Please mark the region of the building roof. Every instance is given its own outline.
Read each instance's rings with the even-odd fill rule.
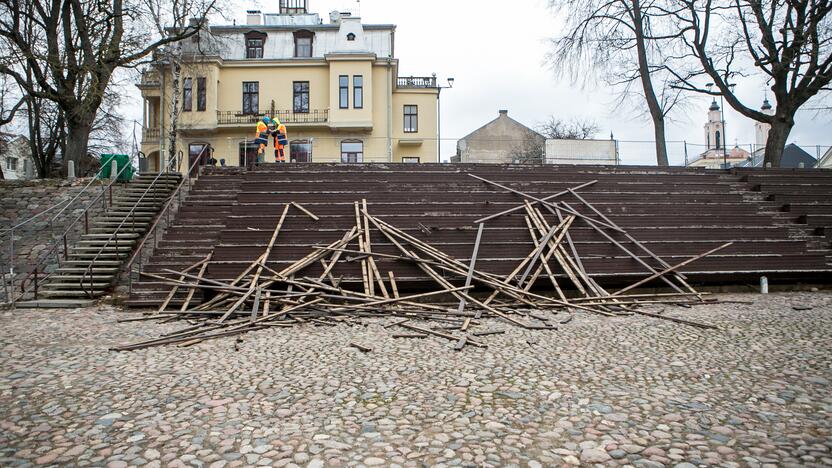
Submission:
[[[507,119],[511,123],[528,131],[538,136],[542,139],[546,139],[544,137],[534,130],[514,119],[508,116],[508,110],[500,110],[498,117],[489,122],[463,137],[459,140],[466,140],[470,138],[483,131],[493,124],[501,119]]]
[[[804,168],[811,168],[815,167],[818,161],[804,150],[794,143],[789,143],[784,149],[780,164],[780,168],[798,168],[801,162],[804,164]],[[737,166],[741,167],[763,167],[764,157],[764,148],[755,152],[756,153],[745,162]]]
[[[711,111],[719,110],[720,108],[715,99],[714,99],[709,109]]]
[[[818,162],[817,168],[818,167],[832,167],[832,147],[830,147],[827,151],[821,158]]]
[[[299,30],[322,31],[338,31],[341,25],[335,24],[301,25],[266,25],[262,24],[254,25],[238,24],[236,25],[213,25],[209,28],[215,32],[245,33],[252,30],[263,31],[294,31]],[[362,24],[363,30],[395,30],[397,25],[389,24]]]

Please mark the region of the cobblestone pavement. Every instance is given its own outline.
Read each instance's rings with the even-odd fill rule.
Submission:
[[[832,293],[792,294],[722,296],[755,304],[724,304],[666,311],[720,325],[719,331],[707,331],[641,316],[611,319],[581,315],[555,332],[527,332],[496,321],[487,325],[508,333],[484,338],[489,349],[467,348],[458,353],[439,337],[419,340],[393,339],[381,320],[366,327],[275,329],[246,335],[241,343],[229,338],[187,348],[166,347],[126,353],[108,352],[107,346],[145,339],[179,328],[182,324],[116,323],[112,309],[0,312],[0,465],[195,466],[431,466],[452,465],[483,466],[630,465],[643,467],[832,465]],[[373,345],[375,350],[367,355],[347,346],[350,340]]]

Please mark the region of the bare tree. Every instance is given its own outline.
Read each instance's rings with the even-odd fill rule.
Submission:
[[[795,123],[794,118],[797,111],[812,98],[829,94],[832,78],[832,3],[828,0],[674,0],[679,7],[673,12],[686,51],[679,59],[691,59],[695,65],[689,68],[677,67],[673,72],[680,88],[700,93],[723,96],[729,105],[744,116],[771,125],[765,150],[764,162],[779,167],[786,141]],[[773,115],[768,115],[744,104],[733,91],[733,82],[736,78],[753,74],[765,76],[776,102]],[[717,91],[712,92],[704,84],[702,78],[716,85]]]
[[[587,71],[593,71],[607,83],[620,91],[620,104],[633,95],[633,87],[640,87],[640,92],[636,93],[646,103],[654,128],[655,145],[658,165],[664,166],[668,165],[665,131],[665,122],[668,115],[684,96],[680,91],[671,87],[665,63],[665,46],[669,47],[678,33],[666,28],[668,13],[659,3],[637,0],[550,0],[550,7],[566,14],[567,22],[565,35],[553,40],[553,50],[549,56],[549,61],[555,70],[571,74],[574,79],[588,76]]]
[[[67,128],[67,137],[64,160],[78,161],[87,154],[89,136],[106,91],[116,69],[134,65],[157,48],[192,36],[198,32],[201,22],[172,31],[163,37],[152,39],[142,17],[144,10],[138,7],[137,0],[108,0],[94,1],[72,0],[0,0],[0,37],[11,52],[10,56],[13,60],[0,62],[0,74],[12,76],[29,96],[54,101],[63,112]],[[27,79],[24,68],[29,69],[34,79]],[[207,11],[197,16],[203,18]]]
[[[536,131],[548,139],[592,139],[600,130],[598,123],[592,120],[580,119],[564,120],[550,115],[546,120],[540,123],[536,127]]]
[[[545,154],[545,137],[533,131],[527,131],[522,140],[509,151],[509,156],[512,162],[524,164],[539,164],[544,162]]]

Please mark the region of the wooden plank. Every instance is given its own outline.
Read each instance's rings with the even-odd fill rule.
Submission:
[[[516,207],[474,221],[474,224],[480,224],[495,218],[518,211],[523,210],[525,206],[521,205]],[[569,194],[569,190],[564,190],[553,195],[545,197],[541,200],[548,201]],[[571,190],[576,191],[590,186],[598,182],[596,179],[591,181],[571,188]],[[537,200],[531,204],[538,204]]]
[[[317,222],[320,218],[311,212],[301,205],[293,201],[290,204],[308,216],[312,219]]]
[[[711,255],[732,245],[733,245],[733,242],[729,242],[716,248],[704,253],[691,258],[650,276],[612,294],[612,296],[616,296],[622,294],[646,283],[652,280],[673,272],[680,268],[696,261],[709,255]]]
[[[208,265],[213,254],[213,252],[207,256],[205,261],[202,265],[198,273],[196,281],[196,285],[200,284],[202,280]],[[195,293],[196,288],[190,288],[186,297],[179,311],[186,311]]]
[[[466,277],[465,286],[468,287],[470,286],[478,255],[481,240],[484,229],[484,223],[480,223],[478,227],[475,243],[469,265],[468,273]],[[464,310],[466,303],[465,298],[460,298],[457,310],[461,314]]]
[[[477,179],[505,190],[535,201],[544,205],[559,209],[563,209],[569,213],[581,218],[591,224],[597,224],[619,232],[624,232],[623,230],[615,226],[594,219],[583,215],[575,211],[568,207],[564,208],[545,200],[520,191],[472,174],[467,174],[470,176]]]
[[[163,312],[167,307],[172,299],[175,295],[179,288],[179,286],[174,286],[165,299],[162,304],[157,311],[157,314]],[[206,258],[201,261],[186,268],[182,273],[187,273],[204,264],[208,262],[213,254],[209,254]],[[179,282],[184,281],[185,279],[184,275],[180,275]]]

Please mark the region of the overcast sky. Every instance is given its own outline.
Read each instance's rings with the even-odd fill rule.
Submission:
[[[652,124],[641,113],[642,104],[616,109],[614,94],[603,85],[593,84],[583,86],[558,75],[545,64],[545,56],[549,48],[548,39],[558,34],[562,23],[547,7],[547,0],[480,0],[476,1],[428,0],[414,1],[364,0],[360,2],[340,0],[310,0],[310,8],[328,22],[328,12],[336,9],[360,12],[363,23],[392,23],[397,25],[395,54],[400,61],[400,75],[428,76],[435,72],[445,85],[448,77],[455,77],[454,88],[443,90],[441,95],[442,157],[446,159],[455,153],[456,141],[496,117],[499,109],[507,109],[511,117],[531,127],[549,115],[565,119],[577,118],[594,120],[601,126],[600,138],[609,138],[611,131],[621,142],[622,162],[626,164],[655,163],[653,143],[626,143],[652,140]],[[681,164],[684,159],[684,144],[675,142],[688,141],[690,157],[703,150],[692,145],[704,145],[704,125],[710,98],[700,97],[668,127],[669,154],[672,164]],[[818,116],[817,112],[801,111],[789,141],[797,143],[815,157],[815,145],[831,146],[832,112]],[[727,141],[747,146],[754,143],[754,122],[738,115],[728,107],[726,111]],[[737,94],[749,105],[760,107],[764,97],[764,86],[759,79],[747,78],[738,81]],[[278,0],[265,2],[233,1],[235,11],[225,13],[243,23],[246,9],[255,8],[268,12],[277,11]]]

